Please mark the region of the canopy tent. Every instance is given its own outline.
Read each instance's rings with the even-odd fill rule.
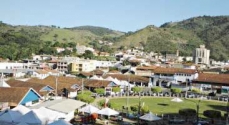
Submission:
[[[170,101],[177,102],[182,102],[184,101],[179,98],[177,97],[173,99]]]
[[[14,121],[22,116],[23,115],[19,112],[18,111],[6,110],[5,113],[0,116],[0,121],[7,122],[14,122]]]
[[[73,125],[69,123],[64,120],[61,119],[59,120],[49,124],[47,125]]]
[[[66,115],[63,113],[51,110],[44,107],[40,107],[39,109],[35,109],[37,110],[35,111],[44,117],[48,119],[48,121],[52,121],[57,120],[60,118],[65,118]]]
[[[162,120],[161,119],[161,118],[155,115],[150,112],[149,113],[144,115],[140,117],[141,120],[150,121]]]
[[[23,115],[24,115],[30,111],[32,111],[30,109],[22,105],[18,105],[18,106],[12,109],[12,111],[17,111],[21,113]]]
[[[79,110],[79,111],[84,112],[91,114],[96,112],[100,110],[96,107],[91,105],[88,105],[80,109]]]
[[[45,123],[46,122],[45,118],[44,118],[39,114],[33,110],[31,110],[31,111],[24,115],[15,121],[19,123],[22,122],[24,122],[28,124],[37,125],[41,125]]]
[[[98,111],[97,113],[103,115],[111,116],[112,115],[117,115],[120,113],[107,107],[105,108],[104,108]]]
[[[26,123],[24,123],[26,122],[22,122],[16,125],[30,125]]]

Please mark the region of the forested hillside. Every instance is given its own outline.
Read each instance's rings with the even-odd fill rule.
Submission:
[[[171,23],[167,23],[161,26],[161,28],[165,28],[176,29],[174,30],[180,29],[190,31],[194,33],[205,43],[206,47],[210,49],[211,51],[211,57],[217,60],[228,60],[229,58],[229,16],[219,16],[215,17],[205,16],[201,16],[203,17],[198,17],[192,18],[179,22]]]

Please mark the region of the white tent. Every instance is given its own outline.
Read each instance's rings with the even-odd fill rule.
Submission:
[[[12,122],[21,117],[22,115],[22,114],[16,111],[8,110],[6,110],[5,113],[0,116],[0,121],[8,122]]]
[[[79,110],[79,111],[84,112],[91,114],[96,112],[100,110],[96,107],[91,105],[88,105],[80,109]]]
[[[173,99],[170,101],[177,102],[182,102],[184,101],[179,98],[177,97]]]
[[[40,107],[39,109],[36,109],[36,113],[37,113],[48,119],[50,121],[58,120],[60,118],[65,118],[66,115],[63,113],[51,110],[44,107]]]
[[[105,108],[104,108],[98,111],[97,113],[103,115],[111,116],[112,115],[117,115],[120,113],[107,107]]]
[[[45,123],[46,121],[43,117],[33,110],[29,112],[18,119],[15,121],[19,123],[22,122],[24,122],[28,124],[39,125],[41,125]]]
[[[18,105],[18,106],[12,109],[12,111],[17,111],[21,113],[23,115],[24,115],[30,111],[32,111],[30,109],[22,105]]]
[[[47,125],[73,125],[61,119],[59,120],[49,124]]]
[[[150,112],[150,113],[144,115],[139,118],[142,120],[151,121],[162,120],[160,119],[162,118],[158,117]]]

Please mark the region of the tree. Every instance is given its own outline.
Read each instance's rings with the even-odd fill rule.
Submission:
[[[181,93],[181,89],[179,88],[171,88],[171,92],[178,95],[179,94]]]
[[[151,91],[157,93],[158,93],[162,92],[162,88],[160,87],[155,87],[151,88]]]
[[[137,105],[134,105],[130,106],[131,111],[136,112],[138,111],[138,107],[140,106]]]
[[[105,93],[105,89],[103,88],[99,88],[95,89],[95,91],[97,94],[104,95]]]
[[[88,50],[87,49],[83,55],[83,57],[87,59],[87,58],[92,59],[94,57],[94,53],[93,55],[92,51]]]
[[[119,87],[114,87],[112,88],[113,92],[115,92],[116,93],[121,91],[121,88]]]
[[[140,87],[133,87],[132,90],[134,93],[140,93],[142,90],[142,88]]]

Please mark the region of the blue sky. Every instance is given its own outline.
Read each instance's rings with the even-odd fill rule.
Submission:
[[[159,26],[166,22],[174,22],[183,20],[192,17],[197,16],[208,15],[212,16],[225,15],[229,15],[229,11],[228,7],[229,3],[229,0],[1,0],[0,7],[0,20],[6,23],[14,25],[54,25],[62,27],[70,27],[86,25],[100,26],[105,27],[116,30],[125,31],[134,31],[145,27],[148,25],[152,25]]]

